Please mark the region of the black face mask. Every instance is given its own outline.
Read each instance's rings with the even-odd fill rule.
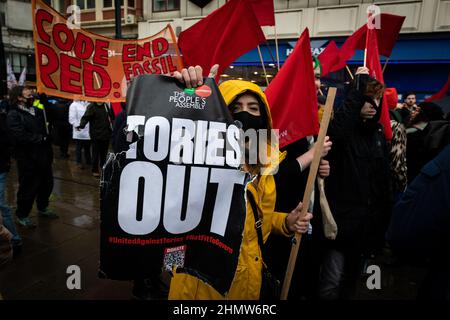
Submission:
[[[257,130],[261,129],[266,128],[262,116],[256,116],[252,115],[246,111],[242,111],[240,112],[232,114],[235,121],[239,121],[242,125],[242,129],[245,131],[249,129],[253,129]]]

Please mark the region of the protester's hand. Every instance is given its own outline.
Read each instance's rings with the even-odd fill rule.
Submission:
[[[177,80],[185,84],[187,88],[195,88],[203,84],[203,71],[202,67],[198,65],[194,67],[190,66],[189,68],[182,68],[181,72],[175,71],[173,75]],[[208,76],[214,78],[217,74],[218,69],[219,65],[215,63],[212,67]]]
[[[76,131],[81,131],[81,130],[80,126],[76,126],[78,127],[75,127]]]
[[[371,119],[376,115],[376,111],[374,107],[370,104],[366,102],[362,108],[361,109],[360,114],[361,116],[364,120]]]
[[[216,64],[212,66],[209,73],[208,77],[211,78],[215,78],[217,74],[219,66],[219,64]]]
[[[319,173],[320,177],[325,178],[329,176],[330,172],[330,168],[329,161],[325,160],[326,159],[321,159],[319,166]]]
[[[303,206],[301,201],[298,206],[286,217],[286,225],[289,231],[291,232],[302,233],[306,233],[308,230],[309,223],[313,216],[312,214],[308,212],[305,216],[301,217],[301,211]]]
[[[362,74],[367,74],[368,76],[369,72],[369,69],[366,67],[358,67],[357,71],[356,71],[355,75]]]
[[[321,158],[322,156],[322,158],[326,156],[331,149],[332,145],[332,143],[329,137],[330,136],[326,136],[324,142],[322,150]],[[317,141],[312,148],[311,147],[310,152],[312,153],[312,157],[314,155],[316,144],[317,146]]]
[[[201,67],[197,65],[197,66],[193,67],[191,66],[188,68],[182,68],[181,73],[177,71],[174,72],[174,77],[179,81],[185,84],[187,88],[194,88],[203,84],[203,77],[202,75],[203,71]]]
[[[322,152],[321,158],[322,156],[322,158],[326,156],[331,149],[332,145],[332,141],[330,140],[329,136],[326,136],[324,142]]]

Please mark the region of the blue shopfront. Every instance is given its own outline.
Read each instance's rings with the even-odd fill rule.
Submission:
[[[385,81],[388,87],[396,87],[399,94],[409,91],[413,91],[417,93],[419,100],[434,93],[440,89],[446,81],[450,70],[450,34],[434,34],[421,38],[417,37],[408,39],[402,38],[398,40],[386,67],[385,74]],[[261,60],[257,49],[254,49],[238,59],[233,65],[237,67],[243,67],[256,68],[261,67]],[[274,63],[276,56],[275,44],[271,42],[267,45],[262,45],[261,50],[262,56],[269,73],[275,74]],[[296,41],[279,41],[278,50],[281,66],[295,47]],[[363,51],[358,49],[354,56],[348,62],[349,67],[354,72],[358,66],[363,65]],[[326,46],[330,39],[325,40],[312,40],[311,43],[313,54],[318,55]],[[348,74],[343,70],[330,76],[343,81],[348,80]],[[346,38],[334,39],[339,48]],[[381,62],[384,66],[386,60],[383,56]]]

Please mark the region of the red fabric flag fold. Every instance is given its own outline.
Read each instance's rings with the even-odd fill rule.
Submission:
[[[379,57],[379,53],[377,35],[374,29],[368,29],[367,36],[367,47],[366,66],[369,70],[369,75],[384,84],[384,80],[380,61]],[[390,124],[389,109],[386,97],[382,101],[380,122],[384,128],[384,133],[387,140],[392,140],[392,129]]]
[[[379,17],[380,21],[380,29],[372,29],[376,34],[378,44],[379,54],[389,58],[397,40],[405,18],[404,16],[399,16],[385,13],[381,13]],[[333,72],[343,68],[349,59],[353,57],[356,49],[364,50],[366,48],[367,24],[365,24],[361,27],[350,36],[349,36],[340,49],[340,54],[334,65],[331,67],[330,72]],[[373,19],[378,19],[376,15]]]
[[[274,26],[275,24],[274,5],[274,1],[272,0],[248,0],[251,4],[260,26]]]
[[[309,33],[308,29],[305,29],[298,41],[294,50],[281,69],[265,91],[271,110],[273,120],[274,128],[279,130],[281,148],[304,137],[310,135],[315,135],[319,132],[318,108],[311,51]]]
[[[450,87],[450,75],[449,73],[448,79],[446,83],[441,89],[441,90],[436,93],[423,101],[428,102],[440,99],[446,96],[447,93]]]
[[[266,40],[256,17],[249,2],[238,0],[231,0],[221,7],[186,30],[181,33],[178,40],[178,45],[182,52],[185,63],[188,66],[200,65],[203,68],[204,76],[207,76],[211,67],[215,64],[219,64],[219,68],[216,80],[225,69],[233,62],[242,55]]]
[[[321,64],[322,68],[322,76],[326,76],[330,73],[332,68],[339,63],[340,59],[340,51],[335,42],[332,39],[323,51],[319,54],[318,58]]]

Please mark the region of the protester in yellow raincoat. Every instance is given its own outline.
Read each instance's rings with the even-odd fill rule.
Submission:
[[[225,297],[220,294],[210,286],[193,276],[182,273],[175,273],[170,285],[169,299],[243,299],[255,300],[259,299],[262,277],[262,264],[261,253],[256,232],[254,215],[250,203],[247,201],[247,209],[245,227],[237,269],[230,290]],[[259,215],[262,221],[262,233],[265,242],[271,232],[287,236],[291,235],[295,232],[305,232],[312,216],[309,212],[305,217],[300,218],[301,204],[291,214],[275,212],[276,189],[273,175],[258,175],[254,181],[248,185],[248,189],[252,194],[258,207]],[[230,108],[234,119],[242,122],[244,131],[249,128],[258,129],[272,129],[272,122],[266,97],[259,87],[251,82],[235,80],[223,82],[219,87],[226,103]],[[196,66],[175,74],[176,78],[186,83],[187,87],[201,85],[201,68]],[[280,161],[284,158],[284,154],[280,156]]]

